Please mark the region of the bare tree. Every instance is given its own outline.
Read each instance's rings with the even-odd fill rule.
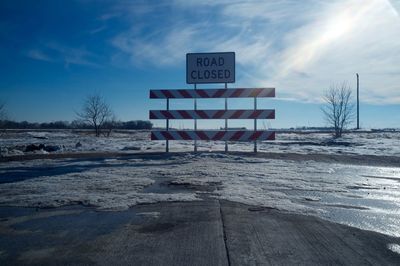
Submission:
[[[111,109],[102,96],[98,94],[88,95],[83,105],[81,112],[77,113],[78,118],[84,122],[89,124],[93,127],[95,131],[96,137],[99,137],[104,124],[108,121],[113,117],[113,113]]]
[[[6,118],[5,103],[1,102],[0,103],[0,137],[2,137],[5,133],[6,132],[5,121],[4,121]],[[3,156],[3,153],[1,145],[0,148],[0,157]]]
[[[0,120],[4,120],[6,116],[5,107],[5,103],[0,102]]]
[[[353,118],[353,104],[350,102],[352,93],[350,88],[345,82],[340,85],[332,85],[325,93],[324,97],[325,105],[322,110],[327,121],[330,126],[331,124],[335,131],[334,135],[336,139],[342,136],[343,131],[351,122]]]
[[[117,119],[115,115],[113,115],[104,123],[104,127],[105,131],[104,136],[109,137],[111,134],[112,130],[116,127],[117,121]]]

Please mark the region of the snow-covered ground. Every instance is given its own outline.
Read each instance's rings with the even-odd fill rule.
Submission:
[[[42,150],[26,152],[27,145],[33,144],[38,145],[53,146],[58,149],[52,153],[78,152],[144,152],[165,151],[165,141],[149,141],[149,131],[127,131],[120,133],[113,133],[111,137],[104,137],[96,138],[86,132],[76,132],[68,130],[62,131],[16,131],[8,132],[0,138],[1,156],[9,156],[36,153],[48,153]],[[362,132],[345,134],[343,138],[335,140],[327,133],[309,133],[305,132],[293,133],[277,133],[275,141],[263,142],[259,144],[259,151],[269,152],[286,153],[288,152],[306,154],[312,153],[325,154],[347,154],[370,155],[400,156],[400,131],[395,132]],[[189,141],[170,141],[170,151],[193,151],[193,142]],[[209,142],[199,142],[199,150],[208,151],[224,151],[224,143],[211,141]],[[247,143],[232,142],[228,144],[231,151],[252,151],[253,147]]]
[[[139,203],[150,203],[160,201],[184,201],[201,200],[207,197],[229,200],[253,205],[280,209],[286,211],[315,215],[329,220],[400,237],[400,167],[385,167],[350,165],[305,161],[276,160],[219,153],[183,153],[176,155],[164,155],[151,157],[92,160],[65,159],[61,160],[40,160],[0,163],[0,206],[54,207],[75,204],[91,205],[103,210],[122,210]]]
[[[0,139],[0,146],[2,149],[2,156],[9,156],[33,153],[48,153],[45,151],[41,151],[25,152],[27,146],[31,144],[38,145],[42,144],[48,146],[56,146],[60,149],[53,153],[78,152],[92,152],[99,151],[106,152],[125,151],[130,152],[139,150],[146,147],[144,146],[149,139],[149,131],[128,131],[128,133],[115,133],[110,137],[101,137],[97,138],[93,136],[92,132],[82,131],[77,132],[69,130],[43,131],[28,131],[16,131],[6,132]]]

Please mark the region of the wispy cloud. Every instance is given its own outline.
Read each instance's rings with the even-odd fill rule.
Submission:
[[[90,34],[96,34],[103,31],[107,29],[107,27],[103,25],[104,26],[100,26],[89,31]]]
[[[297,1],[183,1],[178,0],[165,9],[165,5],[156,7],[164,10],[158,21],[147,20],[147,24],[136,23],[144,16],[152,16],[154,11],[151,6],[125,9],[132,17],[130,29],[118,33],[110,42],[121,53],[126,55],[132,64],[147,64],[168,67],[180,64],[185,60],[185,53],[199,51],[235,51],[237,55],[239,85],[260,86],[276,86],[278,95],[301,101],[319,102],[324,90],[333,83],[347,81],[352,85],[356,73],[360,73],[362,90],[361,95],[364,101],[379,104],[400,104],[400,76],[395,74],[400,71],[400,20],[397,5],[387,0],[375,0]]]
[[[43,61],[52,62],[53,60],[47,55],[40,50],[34,49],[30,50],[29,50],[24,54],[28,57],[32,59]]]
[[[58,63],[63,63],[67,69],[70,65],[78,65],[94,67],[101,67],[97,62],[96,64],[97,59],[98,59],[96,55],[88,51],[84,48],[74,48],[70,47],[54,42],[49,42],[41,45],[37,45],[38,48],[36,48],[29,50],[25,53],[26,56],[32,59],[49,62]]]
[[[159,65],[164,66],[172,65],[180,61],[182,56],[184,56],[181,51],[187,51],[191,49],[188,47],[199,47],[200,45],[192,42],[199,30],[199,26],[183,26],[181,27],[172,27],[167,34],[160,37],[164,32],[160,31],[154,32],[140,38],[137,37],[137,29],[135,28],[130,31],[122,33],[114,38],[113,37],[112,44],[123,52],[129,55],[131,62],[140,64],[144,62],[148,62]]]

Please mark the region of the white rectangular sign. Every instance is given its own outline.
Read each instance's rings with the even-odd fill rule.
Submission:
[[[186,79],[188,84],[213,83],[235,83],[235,52],[223,52],[221,53],[190,53],[186,54]]]

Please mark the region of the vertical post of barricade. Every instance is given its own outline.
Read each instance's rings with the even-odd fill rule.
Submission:
[[[254,123],[254,133],[256,133],[257,129],[257,119],[255,116]],[[258,110],[257,109],[257,97],[254,97],[254,111]],[[257,139],[255,139],[254,142],[254,151],[256,154],[257,150]]]
[[[225,119],[225,131],[229,130],[228,129],[228,119]],[[226,139],[225,142],[225,152],[228,152],[228,143]],[[225,98],[225,111],[227,111],[228,107],[227,100],[226,96]],[[227,89],[227,83],[225,83],[225,89]]]
[[[194,110],[197,110],[197,99],[195,96],[194,101]],[[194,140],[194,152],[197,152],[197,140]],[[194,119],[194,130],[197,131],[197,119]],[[194,87],[194,89],[197,90],[197,85],[195,82]]]
[[[168,154],[169,150],[169,141],[170,140],[166,139],[166,151]],[[166,131],[169,131],[169,120],[167,117],[166,122]],[[166,101],[166,106],[167,104],[166,108],[168,112],[169,110],[169,98],[167,98]]]

